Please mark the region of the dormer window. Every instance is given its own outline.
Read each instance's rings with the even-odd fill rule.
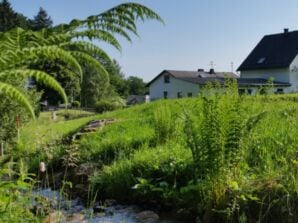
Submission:
[[[259,64],[261,64],[267,59],[264,57],[260,58],[259,59],[257,62]]]
[[[164,83],[170,83],[170,76],[168,75],[164,75]]]

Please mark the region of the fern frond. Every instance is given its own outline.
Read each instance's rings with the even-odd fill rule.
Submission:
[[[90,40],[94,40],[103,41],[115,47],[116,49],[121,50],[121,46],[117,39],[110,33],[108,31],[102,30],[96,30],[90,29],[92,30],[87,30],[79,32],[75,32],[70,35],[74,38],[84,38],[86,37]]]
[[[29,112],[33,119],[35,119],[35,114],[33,109],[29,101],[24,95],[23,93],[18,90],[18,89],[11,85],[1,82],[0,83],[0,93],[5,95],[6,96],[7,96],[14,100],[23,106]]]
[[[108,18],[113,16],[115,17],[119,16],[119,17],[123,15],[127,15],[134,18],[135,20],[140,19],[143,21],[146,19],[149,20],[156,20],[163,23],[163,21],[161,17],[155,12],[147,7],[137,3],[128,2],[130,3],[124,3],[114,7],[108,10],[100,15],[102,17],[106,17]]]
[[[61,45],[61,47],[65,48],[68,50],[80,51],[81,52],[86,53],[95,58],[100,58],[107,62],[112,63],[112,61],[111,59],[106,52],[94,44],[93,44],[89,42],[80,41],[76,41],[74,42],[66,43]]]
[[[76,59],[72,56],[70,52],[64,50],[56,46],[41,46],[43,47],[39,47],[25,48],[21,50],[15,52],[13,51],[8,51],[5,55],[1,55],[0,60],[0,67],[4,69],[13,68],[14,68],[18,65],[28,65],[34,63],[35,63],[41,60],[60,61],[65,62],[68,66],[72,68],[82,77],[82,70],[80,65]]]
[[[129,31],[137,35],[136,23],[140,18],[142,21],[149,20],[156,20],[160,22],[164,23],[162,19],[159,15],[149,8],[137,3],[125,3],[114,7],[102,13],[95,15],[90,16],[84,20],[79,20],[77,19],[73,20],[68,24],[62,24],[53,28],[54,31],[63,32],[69,31],[73,31],[82,28],[93,29],[97,30],[102,29],[117,33],[124,36],[125,38],[129,37],[125,30]]]
[[[85,53],[83,53],[78,51],[74,51],[70,53],[80,62],[80,63],[85,64],[95,69],[99,74],[103,76],[107,83],[109,82],[109,75],[108,73],[102,64],[91,56]]]
[[[35,82],[41,83],[57,91],[61,96],[66,104],[67,104],[67,97],[64,90],[58,82],[52,77],[46,73],[42,71],[30,69],[13,69],[11,70],[0,72],[0,77],[21,77],[32,77],[37,81]]]

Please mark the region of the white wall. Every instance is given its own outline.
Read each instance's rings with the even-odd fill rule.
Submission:
[[[266,78],[264,79],[274,78],[274,81],[278,81],[292,84],[292,86],[290,87],[276,87],[274,91],[278,89],[283,88],[284,93],[298,92],[298,60],[297,56],[293,62],[293,63],[294,64],[290,66],[290,68],[276,69],[268,69],[258,70],[242,71],[240,77],[243,78]],[[294,66],[296,66],[295,71],[292,71]],[[291,66],[292,66],[292,70],[291,67]]]
[[[292,86],[288,89],[288,92],[298,92],[298,54],[295,59],[293,61],[290,66],[290,82]]]
[[[197,96],[200,88],[199,85],[181,80],[175,78],[171,76],[170,77],[170,83],[164,83],[164,75],[162,75],[154,81],[150,86],[150,100],[164,99],[164,91],[168,91],[168,98],[177,98],[177,94],[178,92],[182,92],[182,97],[187,97],[187,93],[192,93],[193,97]]]
[[[290,82],[289,73],[289,69],[287,68],[283,68],[285,69],[269,69],[257,70],[241,71],[241,73],[240,77],[243,78],[261,78],[268,79],[272,77],[276,81],[278,81],[288,83]]]

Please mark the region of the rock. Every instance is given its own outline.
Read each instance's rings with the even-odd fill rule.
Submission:
[[[91,176],[98,167],[98,164],[94,163],[84,163],[82,164],[77,167],[76,167],[75,171],[77,176],[81,176],[83,175],[87,176]]]
[[[152,211],[147,210],[145,211],[139,212],[136,216],[137,219],[143,222],[150,222],[154,221],[152,222],[159,220],[159,217],[157,213],[156,215],[156,213]]]
[[[106,199],[104,203],[105,203],[105,205],[109,207],[112,206],[113,206],[117,204],[117,201],[113,199]]]
[[[67,217],[67,221],[70,223],[79,223],[83,221],[85,217],[83,214],[79,213],[74,213],[76,214],[73,214]]]
[[[96,213],[102,213],[106,211],[106,207],[105,207],[101,205],[97,205],[93,207],[93,211]]]
[[[110,210],[106,209],[105,211],[105,215],[108,216],[113,216],[114,214],[112,210]]]
[[[93,127],[87,127],[85,128],[84,128],[83,132],[89,133],[90,132],[96,132],[97,130],[97,128]]]
[[[57,223],[61,222],[64,218],[63,213],[61,211],[58,211],[51,213],[44,218],[42,222],[43,223]]]
[[[79,132],[75,134],[72,136],[72,141],[79,140],[83,137],[82,136],[86,134],[87,133]]]
[[[96,215],[97,217],[101,218],[105,217],[105,213],[103,212],[99,213],[96,213]]]

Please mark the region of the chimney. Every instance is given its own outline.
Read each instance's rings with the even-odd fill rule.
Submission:
[[[288,28],[284,28],[284,34],[286,34],[290,31],[289,30]]]
[[[200,68],[196,71],[200,72],[204,72],[204,69]]]
[[[213,68],[211,68],[209,72],[209,74],[215,74],[215,72]]]

